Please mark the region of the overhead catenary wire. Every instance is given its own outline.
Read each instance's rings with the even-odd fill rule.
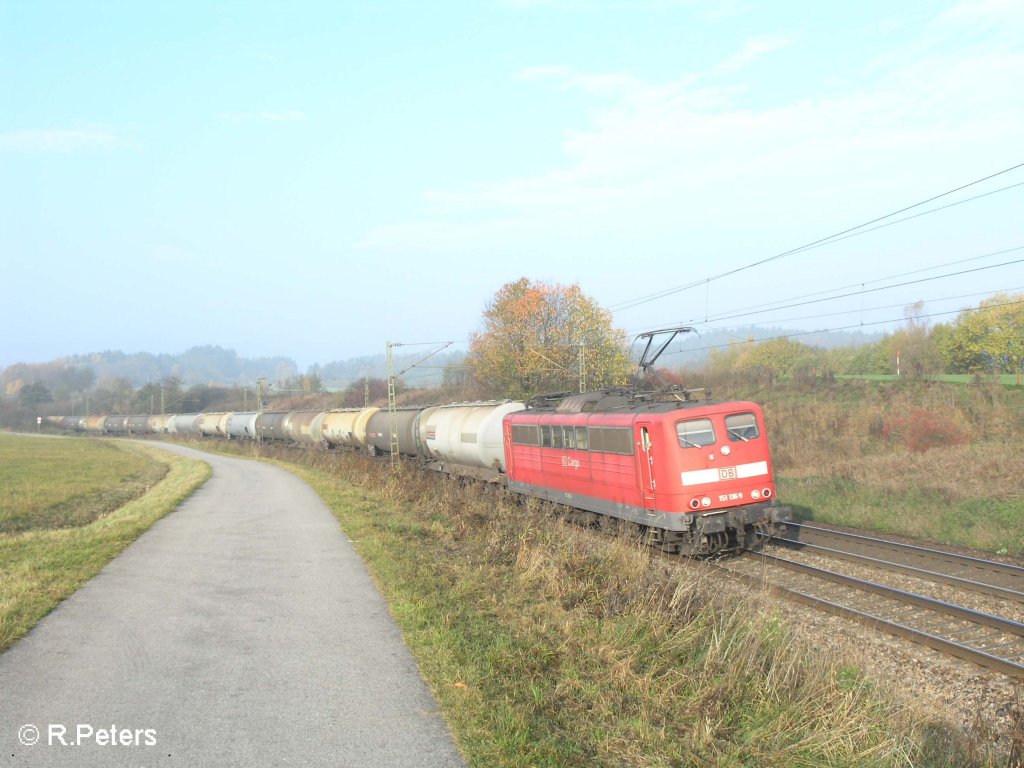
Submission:
[[[791,305],[786,303],[858,287],[863,287],[888,280],[892,280],[934,270],[1012,253],[1024,249],[1024,245],[996,251],[980,255],[938,264],[932,266],[889,275],[871,280],[860,281],[831,288],[776,300],[769,302],[748,306],[747,309],[758,309],[765,308],[765,311],[771,311],[775,309],[786,308]],[[713,315],[706,319],[712,321],[719,319],[725,314],[721,315]]]
[[[1001,267],[1024,263],[1024,258],[998,264],[970,269],[898,283],[822,298],[812,299],[783,306],[768,310],[741,312],[715,318],[715,320],[724,320],[740,318],[764,313],[766,311],[772,311],[813,304],[872,293],[896,288],[909,286],[946,278],[955,277]]]
[[[1024,249],[1023,245],[960,260],[956,260],[924,269],[914,270],[885,277],[794,297],[751,307],[741,311],[731,311],[711,316],[703,320],[696,318],[681,322],[705,325],[720,321],[771,313],[776,311],[873,293],[987,270],[1022,263],[1024,259],[1019,259],[912,280],[869,288],[863,287],[871,284],[941,268],[1020,251]],[[860,290],[837,294],[832,292],[857,287],[861,286]],[[630,334],[641,329],[629,329]],[[820,296],[825,293],[833,295]]]
[[[610,305],[607,309],[616,312],[631,308],[721,279],[812,248],[822,246],[838,240],[878,223],[947,196],[1013,171],[1024,167],[1024,163],[1020,163],[984,177],[959,186],[955,188],[855,226],[754,262],[679,286]],[[1007,187],[943,206],[907,219],[942,210],[993,194],[1024,185],[1024,181]]]
[[[816,319],[853,314],[861,314],[865,312],[873,312],[907,306],[905,302],[901,303],[868,307],[860,307],[828,313],[795,317],[774,319],[770,321],[772,324]],[[943,302],[983,296],[989,296],[1001,292],[1024,291],[1024,286],[1008,288],[992,290],[954,296],[945,296],[921,300],[926,303]],[[724,326],[721,328],[711,327],[706,330],[720,330],[729,326]]]
[[[740,342],[758,344],[781,339],[788,339],[803,336],[814,335],[859,329],[866,326],[882,325],[900,321],[906,318],[889,318],[889,319],[824,329],[797,331],[759,339]],[[948,311],[924,314],[918,316],[919,320],[959,314],[967,312],[987,311],[993,309],[1009,306],[1024,305],[1024,300],[1013,301],[990,304],[984,307],[971,307]],[[734,346],[736,342],[710,345],[666,352],[664,356],[726,348]]]

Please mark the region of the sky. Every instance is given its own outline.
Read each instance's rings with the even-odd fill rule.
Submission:
[[[917,300],[940,323],[998,290],[1024,291],[1024,168],[1017,168],[871,226],[891,225],[786,256],[779,255],[1024,163],[1024,0],[921,0],[806,3],[723,0],[478,0],[471,2],[120,2],[0,0],[0,366],[108,349],[176,353],[202,343],[221,345],[246,356],[286,355],[305,366],[385,351],[385,342],[466,341],[500,286],[520,278],[578,285],[631,334],[680,322],[698,327],[891,328]]]

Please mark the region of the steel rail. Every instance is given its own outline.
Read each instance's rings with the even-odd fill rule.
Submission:
[[[999,598],[1024,602],[1024,592],[1019,591],[942,572],[934,571],[902,563],[882,559],[859,553],[836,549],[813,543],[781,537],[772,537],[771,542],[786,544],[797,544],[802,549],[820,552],[832,557],[902,573],[935,582],[963,588],[976,592]]]
[[[942,637],[904,623],[879,616],[794,588],[770,582],[763,576],[759,577],[741,572],[723,565],[715,565],[720,569],[749,585],[765,587],[785,597],[836,615],[847,617],[872,627],[1017,679],[1024,679],[1024,664]],[[748,553],[752,556],[794,571],[862,591],[872,593],[913,606],[950,616],[974,625],[992,628],[1004,634],[1024,638],[1024,624],[859,579],[761,553]]]
[[[861,549],[857,554],[863,554],[864,548],[873,551],[887,549],[913,559],[945,563],[964,569],[995,574],[1006,580],[1024,585],[1024,567],[920,546],[881,538],[870,537],[860,534],[793,522],[789,522],[786,527],[796,530],[801,537],[806,533],[810,534],[810,540],[799,538],[779,537],[778,540],[799,545],[816,545],[815,538],[819,543],[822,538],[839,539]],[[1004,583],[998,584],[988,581],[982,583],[1016,592],[1022,592]]]

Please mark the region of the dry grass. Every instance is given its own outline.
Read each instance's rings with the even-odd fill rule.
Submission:
[[[234,452],[275,455],[313,484],[335,513],[373,572],[437,696],[471,766],[671,766],[738,765],[795,766],[899,766],[996,765],[943,727],[905,710],[863,678],[854,665],[798,642],[760,597],[727,590],[699,564],[664,561],[627,539],[607,537],[563,523],[550,506],[403,468],[393,473],[364,457],[236,446]]]
[[[1024,555],[1024,449],[1024,392],[991,384],[963,385],[920,382],[885,383],[854,381],[801,386],[779,384],[757,391],[731,392],[764,403],[769,437],[783,501],[794,506],[801,517],[989,551]],[[948,436],[945,444],[932,438]],[[938,447],[922,450],[937,441]]]

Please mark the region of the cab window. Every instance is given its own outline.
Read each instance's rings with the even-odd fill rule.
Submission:
[[[676,427],[680,446],[686,448],[701,447],[715,444],[716,440],[713,426],[710,419],[693,419],[677,423]]]
[[[744,442],[759,438],[759,433],[757,421],[754,413],[746,413],[732,414],[725,417],[726,430],[729,438],[732,442],[740,441]]]

